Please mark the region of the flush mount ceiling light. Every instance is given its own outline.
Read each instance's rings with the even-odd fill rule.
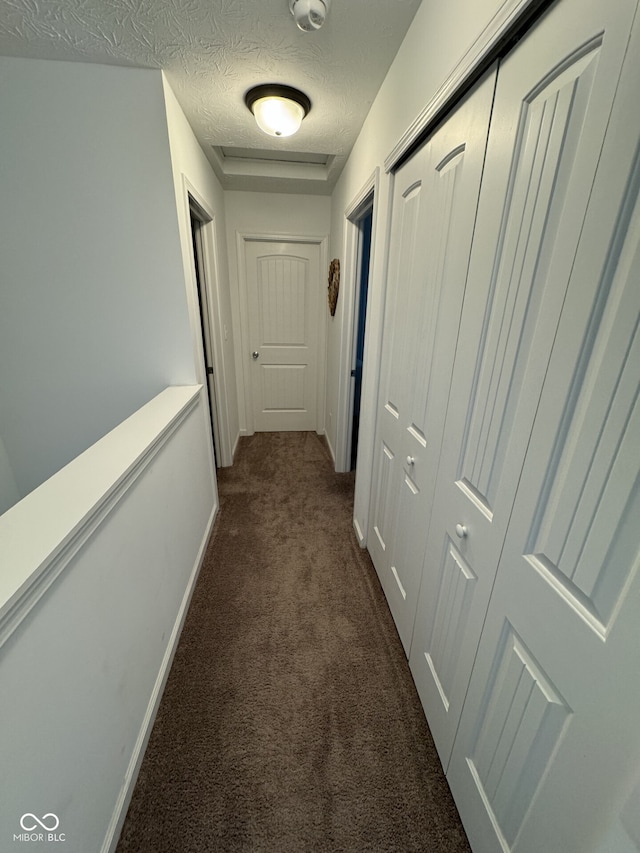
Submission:
[[[260,129],[271,136],[284,137],[293,135],[300,127],[302,121],[311,109],[311,103],[309,99],[303,92],[288,86],[277,84],[267,84],[254,87],[245,94],[245,104],[253,114]]]
[[[320,29],[324,23],[330,8],[331,0],[289,0],[289,7],[292,14],[299,29],[306,32],[311,32]]]

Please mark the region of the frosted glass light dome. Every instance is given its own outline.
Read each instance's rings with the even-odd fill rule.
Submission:
[[[281,97],[271,97],[260,98],[253,106],[253,112],[257,123],[261,130],[270,135],[278,137],[286,137],[295,134],[299,129],[305,114],[303,107],[294,101]]]
[[[277,137],[284,137],[291,136],[299,130],[302,121],[311,108],[311,102],[305,94],[294,88],[277,84],[267,84],[251,88],[245,95],[245,103],[253,114],[260,129],[269,135]]]

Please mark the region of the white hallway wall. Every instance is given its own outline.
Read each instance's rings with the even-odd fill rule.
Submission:
[[[330,197],[268,193],[253,193],[228,190],[225,194],[225,203],[230,282],[234,324],[233,329],[240,429],[241,434],[246,431],[245,393],[242,365],[241,306],[239,296],[237,234],[326,237],[330,233]],[[320,316],[317,321],[324,324],[325,318]],[[321,274],[321,283],[326,280]],[[321,305],[326,306],[326,298]]]
[[[162,81],[160,72],[73,63],[0,58],[0,199],[0,255],[2,262],[0,289],[0,431],[22,497],[170,384],[193,384],[195,375],[174,197]]]
[[[393,178],[384,173],[384,161],[405,131],[419,115],[485,27],[504,4],[504,0],[452,0],[446,3],[424,0],[378,93],[332,196],[330,257],[344,258],[345,249],[345,211],[378,167],[381,177],[374,222],[372,265],[370,272],[367,316],[369,340],[379,339],[382,334],[384,281],[388,238],[388,212]],[[358,466],[354,513],[360,527],[366,534],[370,481],[369,473],[364,467],[372,452],[375,422],[375,398],[377,391],[377,377],[371,368],[376,366],[369,343],[365,352],[361,426],[359,439]],[[333,447],[336,443],[338,396],[341,365],[339,357],[341,336],[349,331],[345,327],[345,311],[353,296],[353,282],[343,277],[336,315],[329,322],[327,349],[327,387],[326,410],[327,438]]]
[[[225,222],[226,222],[224,192],[201,148],[167,80],[163,76],[175,192],[183,259],[183,275],[186,283],[193,339],[196,344],[194,355],[199,383],[206,384],[205,376],[199,373],[202,361],[199,309],[192,263],[193,254],[190,222],[186,198],[187,186],[184,179],[188,182],[188,189],[214,215],[215,255],[215,271],[217,281],[210,282],[218,295],[219,322],[222,327],[227,329],[227,336],[215,334],[214,346],[219,347],[226,392],[225,399],[218,401],[219,417],[226,419],[226,432],[230,445],[228,451],[230,457],[239,435],[239,428],[232,310]]]
[[[0,551],[9,561],[0,609],[1,718],[5,721],[3,811],[1,849],[10,844],[24,810],[59,815],[69,851],[97,851],[115,837],[124,809],[217,507],[207,413],[199,389],[171,389],[159,397],[187,395],[192,402],[184,419],[157,400],[136,411],[169,384],[194,384],[195,367],[171,160],[161,72],[31,60],[0,59],[0,252],[3,259],[0,304],[0,431],[23,494],[50,479],[0,518]],[[207,180],[198,173],[198,157],[189,157],[190,137],[175,114],[172,129],[183,165],[202,188]],[[7,576],[20,579],[19,612],[14,606],[18,593],[6,592]],[[135,410],[132,419],[94,446],[94,442]],[[58,529],[68,514],[76,518],[71,532]]]
[[[3,440],[0,435],[0,515],[21,499],[16,482],[11,463],[5,448]]]
[[[110,849],[122,821],[192,590],[217,506],[205,407],[198,386],[169,388],[0,517],[0,552],[3,556],[0,578],[0,749],[4,771],[0,778],[0,851],[13,849],[24,813],[57,815],[66,853],[96,853]]]

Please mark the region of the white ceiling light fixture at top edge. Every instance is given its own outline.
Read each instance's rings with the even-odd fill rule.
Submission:
[[[298,28],[304,32],[312,32],[321,28],[325,21],[330,9],[331,0],[289,0],[289,7]]]

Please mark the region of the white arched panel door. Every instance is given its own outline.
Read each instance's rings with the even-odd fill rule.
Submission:
[[[636,27],[608,130],[543,387],[449,771],[449,781],[474,851],[606,853],[633,850],[640,841],[638,816],[632,812],[640,764],[638,721],[640,696],[640,114],[636,106],[640,73],[640,27]],[[626,826],[628,846],[618,847],[613,838],[622,838]]]
[[[245,245],[245,260],[249,330],[249,352],[244,355],[249,361],[249,370],[254,427],[256,431],[270,431],[315,430],[317,426],[317,391],[318,387],[320,324],[323,320],[320,302],[320,245],[316,243],[246,240]]]
[[[431,138],[396,174],[392,220],[392,241],[387,290],[388,297],[384,336],[376,443],[377,456],[369,548],[405,650],[409,652],[418,597],[426,535],[434,487],[477,205],[495,82],[495,71],[486,75]]]

